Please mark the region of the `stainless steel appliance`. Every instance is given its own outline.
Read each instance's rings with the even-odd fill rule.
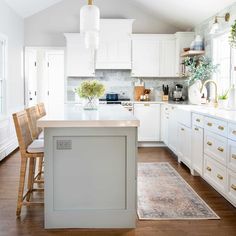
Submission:
[[[129,100],[131,99],[128,98],[118,98],[118,100],[115,100],[111,101],[113,100],[102,99],[98,100],[100,101],[100,104],[114,104],[121,105],[129,111],[133,113],[133,102]]]
[[[179,84],[176,84],[175,89],[173,92],[173,100],[176,101],[184,101],[183,96],[183,91],[182,93],[183,85]]]

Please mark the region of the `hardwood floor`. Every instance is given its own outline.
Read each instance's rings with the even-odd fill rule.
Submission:
[[[62,230],[44,230],[43,225],[44,216],[43,207],[31,207],[29,208],[23,207],[21,219],[16,219],[15,215],[17,191],[18,184],[20,159],[19,152],[15,152],[9,157],[0,163],[0,236],[31,235],[44,236],[48,235],[69,236],[109,236],[113,235],[132,236],[183,236],[187,235],[206,236],[236,236],[236,209],[222,197],[200,177],[195,177],[191,176],[188,169],[183,165],[179,165],[173,154],[167,148],[139,148],[138,158],[139,162],[169,162],[179,173],[195,190],[206,202],[221,218],[220,220],[203,220],[181,221],[137,221],[137,228],[134,230]]]

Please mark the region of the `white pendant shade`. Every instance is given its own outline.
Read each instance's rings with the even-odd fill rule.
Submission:
[[[89,31],[91,32],[85,32],[84,36],[85,38],[85,45],[87,49],[90,49],[97,50],[99,46],[99,33],[97,32],[93,32]]]
[[[219,29],[219,24],[220,23],[216,22],[212,25],[210,32],[210,34],[215,34]]]
[[[90,32],[96,31],[97,33],[100,29],[100,12],[98,7],[94,5],[85,5],[87,6],[83,6],[80,11],[80,31],[81,33]]]

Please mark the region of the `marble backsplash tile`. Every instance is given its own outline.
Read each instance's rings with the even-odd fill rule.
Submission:
[[[82,81],[90,79],[95,79],[100,81],[104,84],[106,88],[106,92],[114,92],[120,94],[121,97],[125,98],[129,98],[133,101],[134,93],[134,89],[135,83],[140,81],[140,79],[131,77],[131,70],[97,70],[95,78],[84,78],[80,77],[76,78],[67,78],[67,98],[68,102],[72,102],[76,100],[75,96],[74,89],[80,85]],[[170,91],[174,90],[176,84],[180,84],[184,85],[183,95],[187,98],[187,87],[183,78],[142,78],[145,84],[145,88],[153,88],[154,92],[153,93],[155,99],[155,95],[162,91],[162,84],[169,85]]]

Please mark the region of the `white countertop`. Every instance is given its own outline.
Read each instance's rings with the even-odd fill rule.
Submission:
[[[100,105],[98,110],[84,110],[81,105],[77,104],[68,104],[63,106],[56,112],[50,113],[38,120],[37,125],[44,128],[49,127],[138,127],[140,122],[126,109],[120,105]]]

